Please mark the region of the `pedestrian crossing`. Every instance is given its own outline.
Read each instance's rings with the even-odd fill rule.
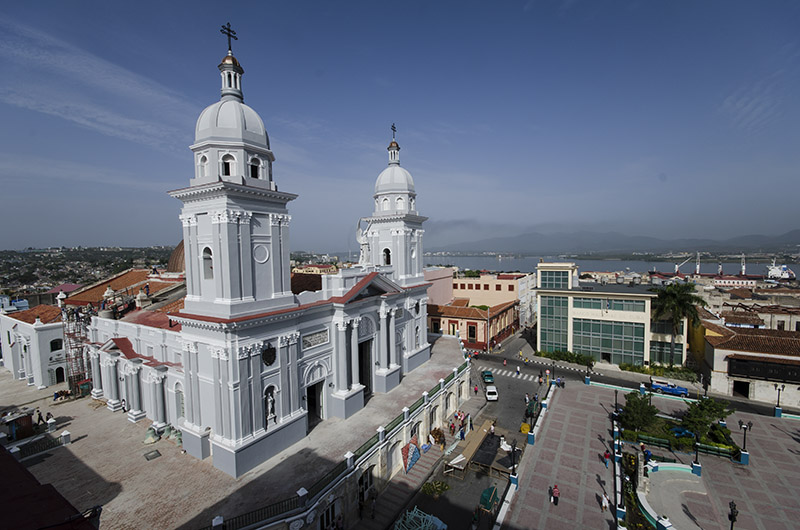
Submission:
[[[491,371],[494,376],[498,376],[509,377],[526,381],[534,381],[538,380],[538,374],[527,374],[521,371],[522,367],[520,369],[520,373],[517,373],[516,369],[498,369],[488,366],[480,366],[479,371],[483,371],[487,370]],[[585,369],[562,366],[557,366],[557,370],[565,370],[585,373]],[[603,375],[596,372],[591,372],[596,375]],[[544,375],[544,370],[541,371]]]

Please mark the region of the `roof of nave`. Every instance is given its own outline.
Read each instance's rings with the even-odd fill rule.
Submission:
[[[112,338],[111,341],[118,350],[128,359],[142,359],[147,366],[165,366],[182,367],[182,365],[178,363],[165,362],[159,361],[153,357],[140,354],[135,351],[132,344],[128,338],[122,337]]]
[[[157,310],[137,309],[125,315],[121,320],[122,321],[139,325],[179,332],[182,328],[181,324],[172,320],[167,313],[161,310]],[[180,302],[179,308],[183,308],[183,299],[173,302],[177,308]]]
[[[35,323],[37,316],[43,324],[47,324],[61,320],[61,312],[60,308],[51,305],[41,304],[27,310],[9,313],[6,316],[22,322],[31,324]]]
[[[162,278],[151,278],[151,269],[130,269],[120,274],[94,284],[71,295],[64,301],[66,305],[86,305],[90,304],[99,305],[104,298],[105,291],[109,287],[116,292],[123,292],[132,296],[137,294],[139,289],[149,284],[151,296],[165,289],[170,288],[183,281],[183,278],[168,279]]]

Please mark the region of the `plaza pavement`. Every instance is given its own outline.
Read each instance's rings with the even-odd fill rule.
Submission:
[[[165,439],[146,446],[143,441],[150,420],[131,423],[122,414],[109,411],[100,402],[87,398],[66,402],[52,403],[53,387],[41,391],[13,378],[8,369],[0,369],[0,410],[17,406],[40,407],[43,412],[51,411],[57,419],[57,431],[70,430],[74,443],[22,461],[41,483],[50,483],[79,510],[102,504],[101,525],[108,528],[197,528],[209,525],[215,515],[235,516],[292,496],[301,486],[307,489],[339,462],[347,451],[353,451],[376,432],[377,428],[393,418],[463,362],[457,341],[451,338],[439,338],[434,344],[430,361],[406,376],[399,387],[386,394],[374,394],[366,407],[347,420],[329,419],[316,426],[306,438],[236,480],[215,468],[209,459],[201,461],[182,453],[180,447]],[[143,454],[157,449],[162,455],[150,461],[144,459]]]
[[[692,480],[693,475],[661,471],[653,474],[647,500],[659,514],[667,515],[678,530],[701,528],[705,530],[729,529],[728,502],[734,500],[739,513],[736,530],[777,530],[797,528],[800,520],[800,421],[746,413],[735,412],[727,419],[735,440],[741,445],[743,436],[737,420],[753,421],[753,429],[748,432],[747,447],[750,453],[750,466],[742,466],[724,458],[701,454],[702,482]],[[614,528],[613,512],[601,513],[599,501],[604,490],[613,501],[613,465],[606,470],[600,456],[609,445],[611,439],[609,414],[614,405],[614,392],[609,388],[572,383],[556,392],[533,448],[528,447],[520,467],[520,488],[515,496],[503,526],[508,529],[533,529]],[[682,401],[654,396],[653,402],[662,412],[672,415],[680,414],[687,407]],[[689,465],[695,454],[672,452],[651,448],[654,454],[666,456]],[[557,507],[549,502],[548,486],[559,484],[561,499]],[[625,444],[624,452],[638,451],[636,446]]]

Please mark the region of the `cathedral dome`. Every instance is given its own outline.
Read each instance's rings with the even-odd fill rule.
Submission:
[[[375,186],[375,194],[392,193],[402,193],[415,192],[413,178],[409,172],[397,164],[391,164],[379,174]]]
[[[224,97],[223,99],[207,107],[201,114],[197,121],[195,137],[195,143],[206,141],[230,141],[251,143],[269,149],[269,139],[262,120],[258,114],[251,108],[234,97]]]
[[[378,175],[375,187],[375,194],[396,193],[415,193],[414,184],[413,180],[409,172],[400,166],[399,159],[399,153],[400,147],[393,137],[388,149],[389,155],[389,166]],[[393,124],[393,131],[395,130]]]

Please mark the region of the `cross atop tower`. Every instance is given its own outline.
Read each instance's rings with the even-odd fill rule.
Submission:
[[[220,32],[227,36],[228,44],[228,51],[231,52],[232,50],[231,43],[231,39],[238,40],[238,37],[236,37],[236,32],[231,27],[230,22],[228,22],[227,25],[222,25]]]
[[[397,129],[394,123],[391,125],[391,129],[393,134],[393,140],[395,140],[395,137]]]

